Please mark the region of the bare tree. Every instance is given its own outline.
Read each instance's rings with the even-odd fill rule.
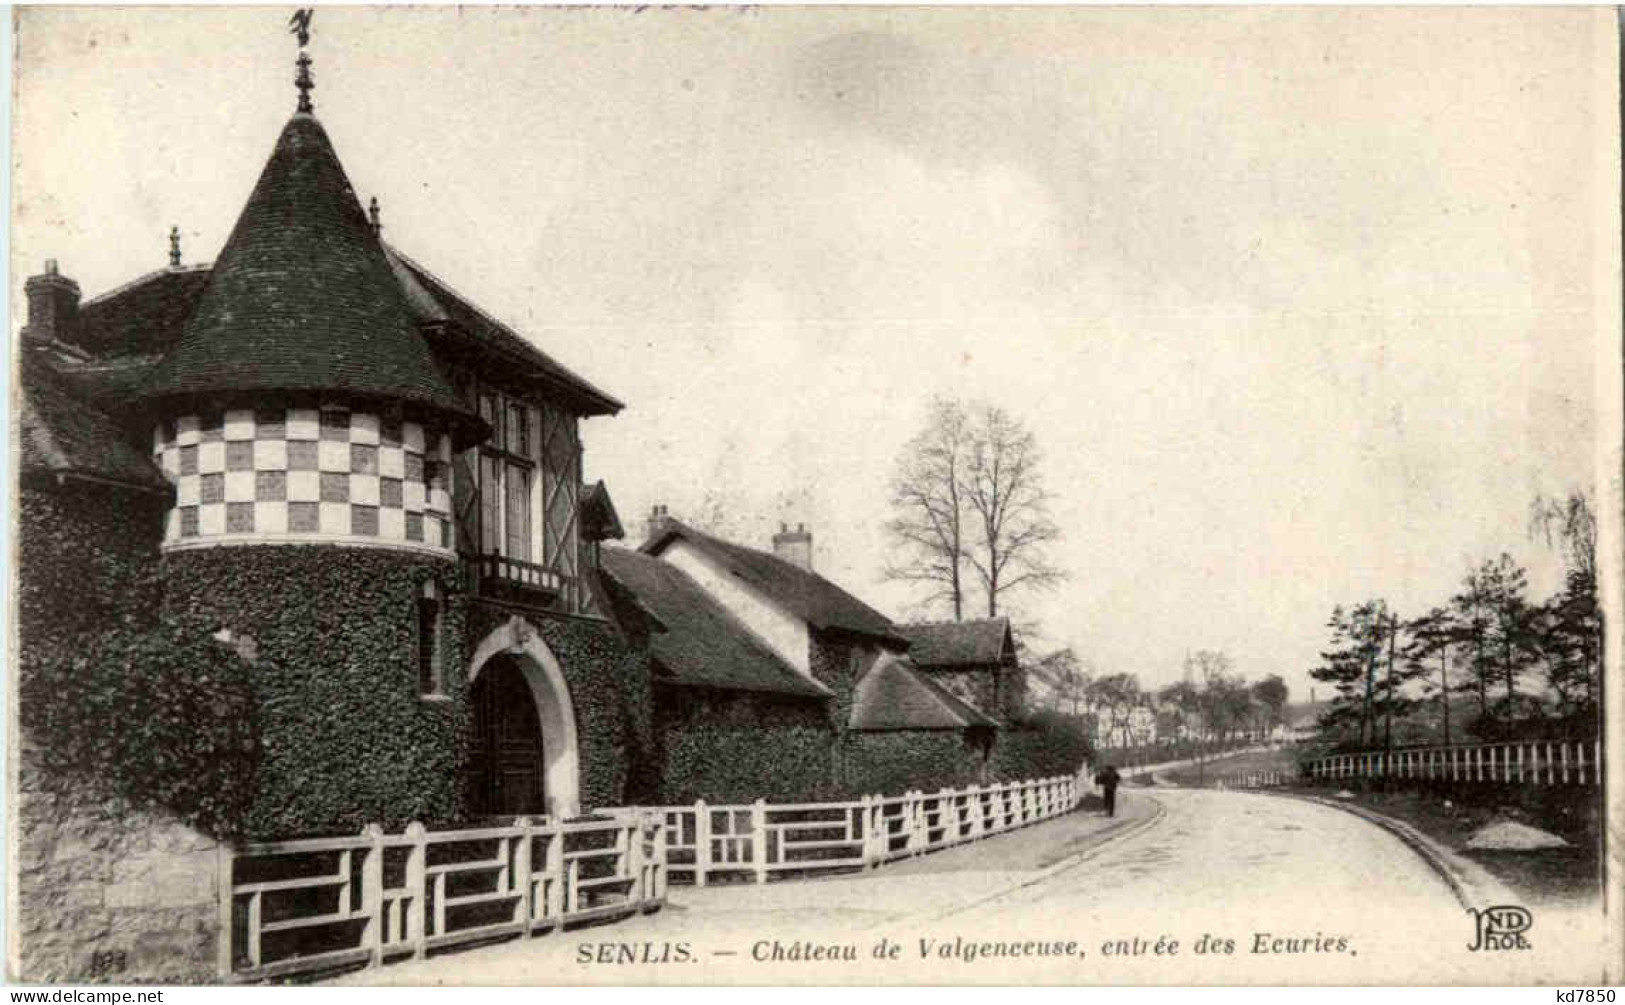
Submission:
[[[1588,496],[1579,490],[1562,499],[1537,496],[1531,504],[1530,535],[1543,539],[1549,546],[1561,547],[1569,569],[1579,572],[1594,583],[1596,576],[1597,521]]]
[[[1597,597],[1597,521],[1588,495],[1576,490],[1563,499],[1536,497],[1531,508],[1531,534],[1562,551],[1566,568],[1563,588],[1544,605],[1543,647],[1546,652],[1548,681],[1566,714],[1575,704],[1578,691],[1579,705],[1594,714],[1601,708],[1603,620]]]
[[[978,531],[965,555],[984,588],[989,618],[998,616],[1001,596],[1018,588],[1052,588],[1065,578],[1063,572],[1046,561],[1045,547],[1060,538],[1060,531],[1048,515],[1048,493],[1044,490],[1039,469],[1041,454],[1033,434],[999,406],[976,405],[972,413],[968,470],[963,493]]]
[[[989,618],[1000,615],[1002,598],[1015,589],[1053,587],[1065,575],[1047,562],[1044,549],[1061,535],[1048,513],[1048,498],[1039,473],[1040,452],[1033,434],[998,406],[937,398],[932,403],[925,428],[909,442],[899,460],[892,487],[892,518],[885,524],[893,556],[885,571],[886,578],[929,586],[925,604],[946,604],[956,621],[964,618],[969,583],[981,586]]]
[[[932,589],[924,602],[930,604],[945,600],[952,609],[954,621],[962,620],[964,594],[962,569],[965,556],[963,488],[969,451],[969,421],[964,407],[956,401],[937,397],[931,403],[926,425],[904,448],[892,486],[893,518],[884,525],[895,557],[885,568],[886,579],[929,585]]]

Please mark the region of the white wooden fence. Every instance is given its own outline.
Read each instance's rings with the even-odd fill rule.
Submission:
[[[510,826],[435,832],[414,823],[397,835],[369,826],[360,835],[222,847],[219,969],[222,980],[251,981],[419,958],[440,948],[554,930],[565,925],[655,909],[664,903],[668,878],[683,877],[699,885],[723,876],[765,882],[769,877],[871,867],[1051,819],[1074,809],[1089,785],[1088,765],[1078,775],[842,802],[615,808],[583,820],[520,819]]]
[[[1213,787],[1220,789],[1244,789],[1265,788],[1291,784],[1301,780],[1302,776],[1296,771],[1275,770],[1225,775],[1215,777]]]
[[[459,944],[548,931],[566,924],[656,909],[665,898],[665,828],[658,814],[622,813],[611,819],[567,821],[521,820],[509,826],[436,832],[414,823],[397,835],[370,826],[357,836],[255,844],[221,850],[220,975],[225,980],[257,980],[357,965],[375,966]]]
[[[919,855],[1048,819],[1074,810],[1088,786],[1087,766],[1078,775],[885,797],[869,796],[848,802],[710,805],[701,800],[691,805],[647,808],[663,815],[666,827],[667,874],[674,883],[683,880],[702,886],[719,877],[765,883],[771,878],[848,869],[871,868],[896,859]]]
[[[1304,763],[1303,772],[1315,780],[1334,780],[1350,778],[1395,778],[1477,783],[1482,782],[1540,785],[1601,784],[1602,742],[1571,741],[1567,742],[1524,741],[1517,742],[1377,751],[1329,756]]]

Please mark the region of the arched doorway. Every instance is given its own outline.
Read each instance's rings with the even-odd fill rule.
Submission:
[[[504,815],[539,814],[546,813],[543,733],[540,719],[523,671],[514,657],[503,654],[488,661],[469,692],[474,731],[471,765],[470,810],[477,815]]]
[[[470,811],[483,815],[510,815],[546,813],[563,819],[580,813],[576,725],[568,687],[557,659],[529,623],[516,616],[487,636],[474,653],[469,672],[469,694],[475,742],[470,765]]]

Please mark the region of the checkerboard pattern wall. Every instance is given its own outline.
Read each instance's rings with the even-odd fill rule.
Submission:
[[[449,438],[410,421],[396,422],[368,413],[340,409],[280,408],[186,416],[159,426],[154,433],[154,456],[176,487],[176,501],[168,516],[165,540],[172,545],[212,539],[232,541],[326,538],[351,542],[398,543],[449,550],[453,547],[450,514],[451,448]]]

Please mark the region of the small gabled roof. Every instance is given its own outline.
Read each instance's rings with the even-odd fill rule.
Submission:
[[[174,347],[155,370],[140,397],[146,402],[262,391],[309,392],[388,400],[433,411],[467,434],[483,435],[484,428],[439,372],[401,288],[323,127],[311,114],[298,113],[287,123]]]
[[[570,370],[505,324],[489,315],[421,265],[392,246],[385,244],[384,250],[408,303],[417,319],[423,324],[452,326],[456,335],[516,363],[530,371],[528,375],[543,382],[568,401],[584,416],[613,415],[623,409],[623,403]]]
[[[89,403],[74,395],[67,380],[25,347],[19,362],[18,399],[17,407],[20,465],[22,477],[71,476],[152,492],[169,493],[170,484],[150,458],[129,444],[116,423]]]
[[[702,687],[777,694],[811,698],[830,698],[831,692],[820,683],[804,675],[779,657],[680,569],[659,559],[622,548],[607,546],[600,551],[603,569],[658,623],[649,640],[653,656],[668,682]]]
[[[936,622],[899,625],[896,630],[910,642],[909,655],[919,666],[929,668],[970,667],[1001,663],[1014,655],[1013,640],[1009,620],[1003,617],[957,622]]]
[[[856,685],[849,724],[851,729],[861,731],[926,730],[960,730],[973,727],[998,728],[999,724],[981,711],[953,694],[912,665],[909,658],[883,652]]]
[[[675,519],[668,518],[659,532],[641,547],[646,554],[658,555],[676,539],[686,541],[720,563],[745,584],[771,599],[818,629],[835,630],[874,637],[900,645],[906,643],[889,619],[824,577],[767,553],[728,542],[697,530]]]
[[[622,539],[625,533],[604,481],[600,480],[587,487],[579,506],[582,536],[585,540],[597,542]]]

